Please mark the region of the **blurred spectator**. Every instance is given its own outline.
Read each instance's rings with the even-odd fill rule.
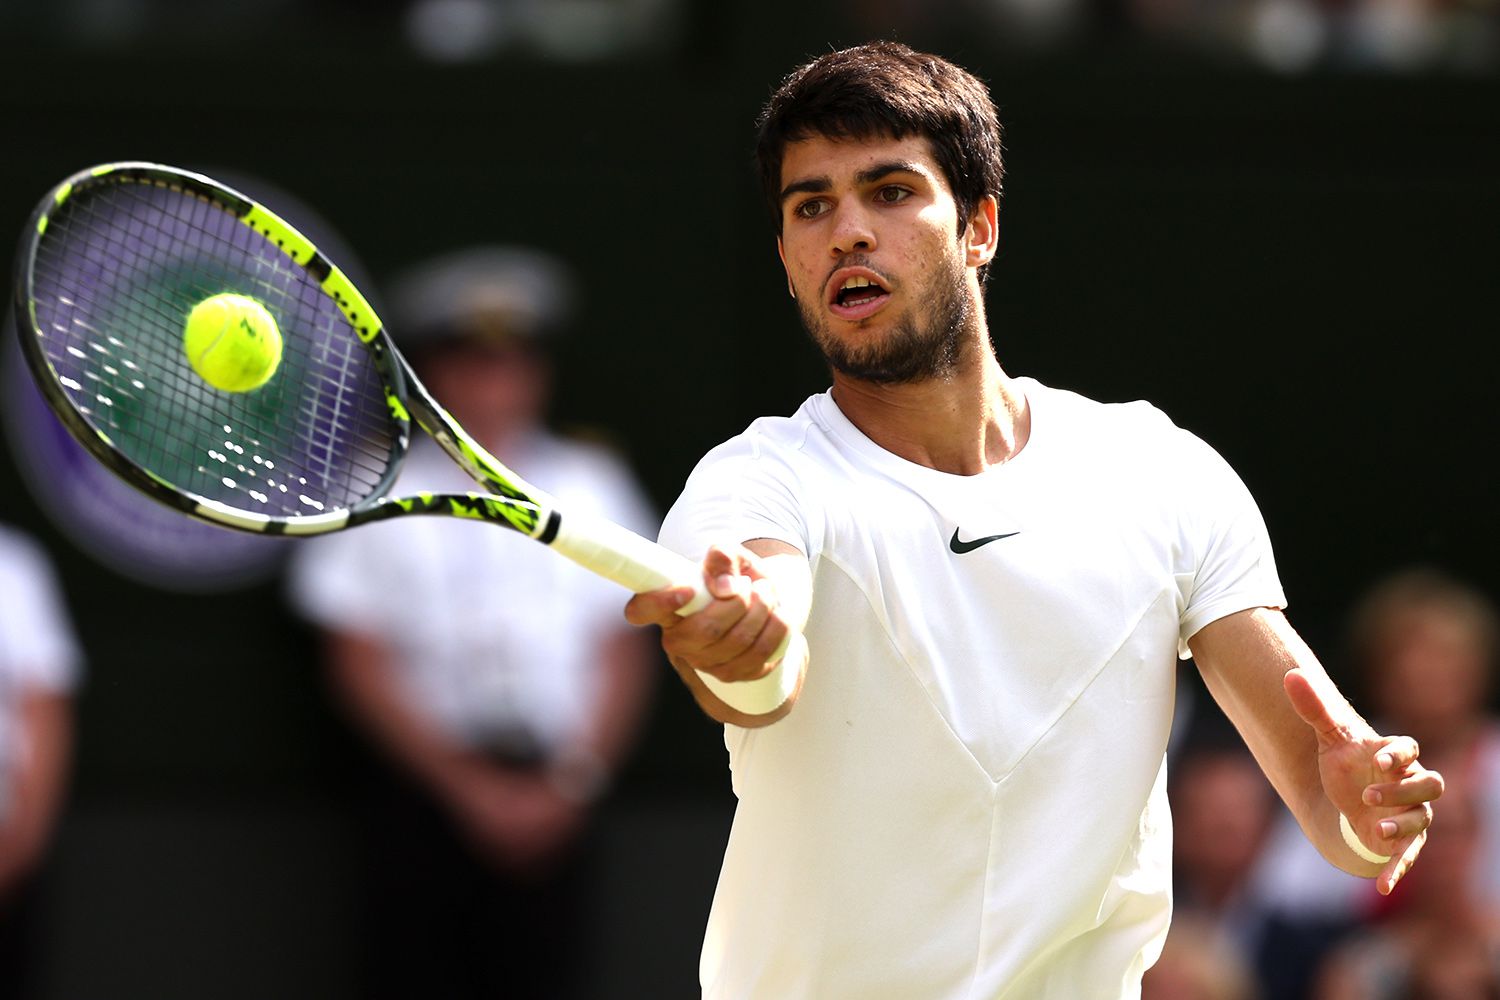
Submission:
[[[1398,912],[1352,939],[1329,959],[1317,987],[1316,1000],[1500,1000],[1500,919],[1474,890],[1473,876],[1480,860],[1480,818],[1473,799],[1450,783],[1421,860],[1422,877],[1403,883],[1403,903]]]
[[[623,621],[620,590],[515,532],[444,517],[404,518],[309,542],[295,553],[291,582],[294,601],[325,633],[332,684],[353,717],[396,768],[376,767],[365,830],[371,843],[365,997],[567,997],[588,995],[587,856],[584,840],[589,812],[637,734],[658,663],[650,638]],[[528,250],[493,248],[456,253],[423,266],[391,286],[391,326],[433,395],[484,445],[570,509],[594,512],[654,536],[655,518],[623,463],[604,447],[561,438],[542,427],[550,384],[547,344],[566,319],[571,289],[559,262]],[[395,491],[466,492],[477,487],[434,443],[420,437],[402,472]]]
[[[1174,820],[1174,909],[1178,912],[1196,912],[1217,925],[1244,956],[1253,955],[1258,946],[1261,918],[1245,889],[1275,815],[1276,805],[1274,793],[1253,757],[1243,746],[1228,744],[1188,746],[1172,771],[1172,809]]]
[[[1264,947],[1271,915],[1254,894],[1251,879],[1279,805],[1262,771],[1236,734],[1200,722],[1188,736],[1171,768],[1170,796],[1174,823],[1174,922],[1171,936],[1178,936],[1180,926],[1186,925],[1170,954],[1163,955],[1177,964],[1156,974],[1155,991],[1171,996],[1220,995],[1207,990],[1228,990],[1232,979],[1242,979],[1251,996],[1257,994],[1255,969]],[[1231,956],[1242,974],[1229,980],[1201,981],[1189,992],[1186,983],[1196,963],[1206,961],[1209,956],[1191,953],[1211,943],[1213,953]],[[1182,982],[1175,992],[1165,991],[1162,981]]]
[[[1273,890],[1282,874],[1273,871],[1289,854],[1277,847],[1284,823],[1302,844],[1308,844],[1241,740],[1217,710],[1190,726],[1171,765],[1170,795],[1174,820],[1174,935],[1178,921],[1185,919],[1215,936],[1215,951],[1228,950],[1242,969],[1251,994],[1269,1000],[1302,1000],[1327,953],[1348,933],[1354,922],[1347,908],[1292,907]],[[1179,963],[1188,963],[1184,952],[1198,946],[1201,936],[1188,935],[1177,954]],[[1306,850],[1314,863],[1332,870],[1309,844]]]
[[[16,532],[0,527],[0,998],[25,997],[37,957],[39,888],[37,874],[64,798],[72,740],[71,695],[80,669],[80,655],[49,563],[40,549]]]
[[[1277,827],[1254,879],[1257,894],[1282,915],[1326,929],[1370,927],[1434,900],[1425,886],[1428,881],[1446,882],[1454,907],[1477,906],[1475,920],[1490,920],[1500,909],[1500,720],[1487,708],[1500,633],[1495,610],[1483,594],[1437,571],[1418,569],[1396,573],[1372,588],[1351,616],[1347,647],[1352,687],[1363,692],[1362,704],[1375,718],[1376,725],[1400,727],[1420,741],[1423,760],[1443,772],[1447,786],[1442,805],[1443,823],[1435,824],[1421,863],[1392,897],[1377,897],[1367,882],[1333,871],[1317,855],[1287,816]],[[1444,845],[1448,838],[1473,840],[1472,846]],[[1468,867],[1461,876],[1448,870],[1460,862]],[[1434,871],[1423,874],[1431,858]]]
[[[1273,1000],[1257,993],[1251,972],[1242,956],[1213,922],[1187,912],[1175,914],[1162,954],[1156,964],[1145,974],[1142,985],[1142,1000]]]
[[[1484,595],[1436,571],[1419,569],[1396,574],[1374,589],[1353,616],[1350,641],[1351,656],[1374,713],[1382,723],[1401,726],[1421,743],[1423,759],[1444,773],[1448,789],[1445,799],[1469,798],[1477,815],[1475,866],[1469,874],[1471,886],[1486,906],[1500,910],[1500,718],[1488,709],[1500,636],[1500,623],[1495,608]]]
[[[1249,60],[1281,73],[1296,73],[1325,68],[1381,72],[1493,72],[1500,63],[1500,9],[1488,0],[1130,0],[1129,9],[1135,25],[1149,36],[1187,48],[1236,60]]]

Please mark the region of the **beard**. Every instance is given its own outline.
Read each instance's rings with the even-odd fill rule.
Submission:
[[[832,370],[846,376],[884,385],[904,384],[949,376],[958,363],[963,336],[973,321],[973,310],[966,291],[964,270],[960,267],[942,270],[928,294],[915,297],[926,305],[920,316],[909,310],[882,341],[850,344],[831,335],[825,320],[799,298],[796,304],[805,330]],[[864,262],[851,259],[839,265]]]

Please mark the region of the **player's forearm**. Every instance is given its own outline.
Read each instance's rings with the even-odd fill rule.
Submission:
[[[1341,698],[1311,650],[1279,612],[1259,608],[1233,615],[1207,626],[1192,642],[1195,661],[1211,694],[1236,727],[1275,790],[1296,819],[1307,838],[1331,864],[1353,874],[1372,878],[1381,868],[1358,857],[1344,842],[1340,830],[1338,809],[1327,797],[1320,774],[1317,737],[1299,717],[1282,690],[1285,673],[1296,669],[1316,678],[1354,721],[1360,717]]]

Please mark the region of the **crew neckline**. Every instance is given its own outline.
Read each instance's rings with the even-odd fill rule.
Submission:
[[[1039,403],[1046,394],[1045,387],[1031,377],[1014,378],[1013,383],[1027,401],[1031,422],[1028,440],[1018,454],[1004,462],[972,475],[944,472],[904,458],[878,444],[852,423],[839,407],[829,389],[813,397],[816,418],[828,431],[876,466],[896,477],[908,481],[918,480],[941,484],[978,483],[1014,475],[1036,463],[1031,456],[1046,443],[1045,421],[1051,414],[1050,408],[1045,402]]]

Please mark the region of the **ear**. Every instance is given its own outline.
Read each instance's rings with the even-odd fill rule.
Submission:
[[[997,199],[992,195],[986,195],[977,205],[969,223],[965,236],[965,244],[967,263],[969,267],[978,267],[991,262],[997,254],[999,236]]]
[[[790,272],[787,266],[783,242],[781,237],[777,236],[777,251],[787,277],[787,285],[789,293],[794,300],[796,299],[796,293],[791,281],[791,277]]]

